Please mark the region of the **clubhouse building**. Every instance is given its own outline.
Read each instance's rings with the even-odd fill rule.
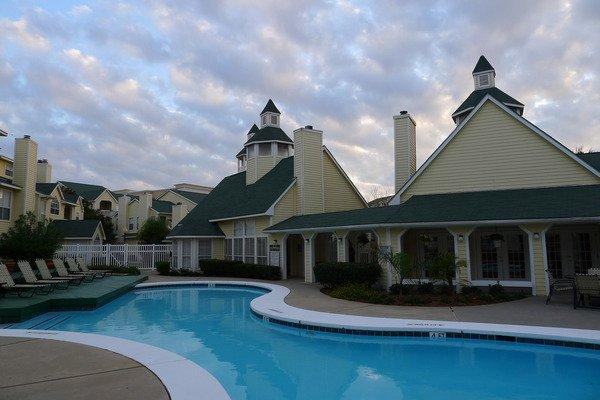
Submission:
[[[294,130],[292,138],[280,128],[281,113],[270,99],[260,115],[260,127],[254,125],[248,132],[243,148],[237,155],[239,172],[225,178],[171,230],[174,267],[196,269],[203,259],[221,258],[281,266],[283,277],[301,277],[313,283],[313,265],[326,261],[373,261],[373,249],[409,253],[416,260],[426,260],[436,253],[451,252],[461,261],[456,284],[484,286],[498,282],[507,287],[528,288],[536,295],[546,294],[549,286],[548,270],[554,277],[586,272],[590,268],[600,266],[600,153],[576,154],[523,117],[525,105],[496,87],[496,72],[483,55],[473,70],[474,90],[452,115],[456,127],[420,168],[416,170],[416,121],[404,110],[394,117],[395,193],[387,206],[370,208],[328,148],[323,145],[323,132],[308,126]],[[382,280],[387,286],[394,283],[391,271],[387,265]],[[428,279],[424,268],[415,278]]]

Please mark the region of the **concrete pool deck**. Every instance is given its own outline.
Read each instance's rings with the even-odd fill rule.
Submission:
[[[61,399],[112,400],[145,399],[168,400],[170,397],[162,383],[153,373],[144,366],[129,358],[110,351],[76,343],[46,339],[15,337],[0,337],[0,398],[8,400],[13,399]]]

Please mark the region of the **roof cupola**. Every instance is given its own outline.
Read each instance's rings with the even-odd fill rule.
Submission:
[[[260,115],[261,123],[261,128],[268,126],[279,127],[280,112],[275,105],[273,101],[270,98]]]
[[[487,59],[482,55],[481,55],[472,73],[474,81],[475,90],[483,89],[493,87],[495,86],[495,71]]]

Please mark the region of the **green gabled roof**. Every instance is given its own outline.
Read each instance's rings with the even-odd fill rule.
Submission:
[[[172,191],[198,204],[207,196],[207,194],[188,191],[186,191],[178,189],[172,189]]]
[[[76,193],[67,187],[65,187],[62,191],[65,202],[66,201],[70,203],[77,203],[78,200],[80,196]]]
[[[516,105],[521,107],[525,106],[520,102],[496,87],[491,87],[489,88],[481,89],[473,91],[453,113],[452,115],[453,117],[462,113],[469,111],[475,107],[488,94],[504,104]]]
[[[55,182],[53,183],[36,183],[36,192],[49,196],[54,190],[58,184],[59,183]]]
[[[252,136],[245,144],[256,142],[273,141],[279,141],[293,144],[292,140],[281,128],[277,127],[269,126],[265,126]]]
[[[101,224],[99,220],[91,220],[56,220],[51,223],[57,227],[57,229],[63,234],[65,238],[87,238],[91,239],[96,231],[99,225]]]
[[[343,212],[295,216],[268,228],[267,231],[279,231],[336,227],[428,223],[443,223],[497,221],[548,220],[570,218],[600,218],[600,185],[589,185],[587,186],[574,186],[454,193],[427,195],[415,195],[401,205],[356,210]]]
[[[481,55],[472,72],[474,74],[480,72],[489,71],[494,69],[486,58],[482,55]]]
[[[84,199],[90,202],[94,201],[104,190],[107,190],[104,186],[80,183],[64,181],[59,182],[71,189],[80,196]]]
[[[253,124],[248,133],[246,134],[254,134],[260,131],[260,130],[256,124]]]
[[[580,153],[576,154],[577,156],[589,165],[595,169],[600,172],[600,152],[591,152],[587,153]]]
[[[173,203],[167,201],[157,200],[152,200],[152,204],[151,208],[157,212],[159,213],[170,214],[172,213],[172,209]]]
[[[216,222],[211,224],[210,220],[232,218],[265,213],[271,206],[285,191],[294,182],[293,169],[293,157],[288,157],[279,162],[273,169],[252,185],[246,185],[246,176],[243,172],[226,177],[203,199],[201,204],[196,207],[179,223],[170,232],[169,237],[186,236],[225,236]]]
[[[279,114],[281,114],[279,110],[277,108],[272,100],[273,99],[269,99],[262,112],[261,111],[261,115],[266,112],[271,112]]]
[[[245,154],[246,150],[245,147],[241,149],[236,155],[236,157],[238,157],[244,154]]]

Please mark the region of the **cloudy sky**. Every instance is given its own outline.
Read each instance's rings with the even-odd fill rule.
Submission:
[[[366,197],[391,190],[393,184],[392,115],[406,108],[417,121],[418,160],[420,164],[454,127],[449,115],[473,89],[471,71],[480,54],[485,54],[497,71],[497,86],[526,104],[525,116],[569,147],[600,148],[600,1],[557,1],[405,2],[393,1],[245,1],[241,0],[199,1],[59,1],[3,0],[0,4],[0,128],[11,133],[8,139],[0,139],[1,152],[12,157],[13,139],[27,133],[40,143],[40,156],[52,162],[55,178],[102,184],[113,189],[165,187],[181,181],[215,186],[223,176],[236,172],[235,155],[268,98],[272,98],[282,112],[282,127],[290,134],[294,128],[309,124],[325,131],[324,141]]]

